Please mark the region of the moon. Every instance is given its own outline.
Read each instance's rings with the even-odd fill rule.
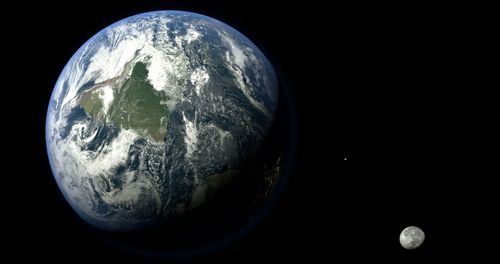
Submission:
[[[409,226],[404,229],[401,233],[399,238],[401,246],[406,249],[410,249],[409,250],[417,248],[424,242],[425,238],[425,234],[419,227],[413,226]]]

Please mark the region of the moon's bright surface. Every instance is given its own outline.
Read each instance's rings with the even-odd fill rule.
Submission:
[[[414,249],[418,247],[424,242],[425,238],[425,234],[419,227],[413,226],[409,226],[402,231],[399,239],[401,244],[403,248],[408,249]]]

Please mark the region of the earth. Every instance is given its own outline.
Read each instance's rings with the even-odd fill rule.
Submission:
[[[260,154],[274,120],[278,102],[278,81],[272,66],[263,54],[250,40],[234,29],[219,21],[199,14],[177,11],[157,11],[129,17],[107,27],[88,40],[73,56],[62,71],[51,96],[46,121],[46,139],[49,161],[56,181],[64,197],[80,217],[93,226],[106,231],[120,231],[137,230],[160,224],[170,219],[177,219],[201,208],[210,208],[215,203],[228,210],[208,210],[207,218],[228,219],[227,215],[235,208],[245,212],[246,222],[268,201],[276,188],[283,167],[282,155],[278,152],[263,161]]]

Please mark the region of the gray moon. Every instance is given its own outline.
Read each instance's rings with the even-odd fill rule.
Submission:
[[[402,231],[399,238],[401,246],[406,249],[413,249],[417,248],[424,242],[425,238],[425,234],[419,227],[413,226],[409,226]]]

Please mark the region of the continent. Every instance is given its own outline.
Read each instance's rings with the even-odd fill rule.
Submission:
[[[164,92],[155,90],[151,83],[148,80],[148,72],[147,65],[140,61],[135,63],[130,77],[126,79],[121,87],[113,87],[100,85],[83,93],[80,102],[80,106],[84,109],[87,114],[104,122],[110,122],[120,128],[125,129],[131,129],[137,132],[138,134],[151,139],[157,142],[162,142],[167,132],[166,124],[169,116],[169,109],[166,102],[170,99]],[[106,101],[113,101],[112,103]]]

